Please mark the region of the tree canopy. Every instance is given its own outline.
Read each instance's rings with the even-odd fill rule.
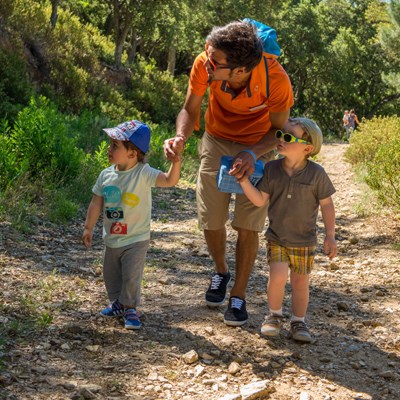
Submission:
[[[286,0],[278,2],[271,0],[207,0],[194,3],[188,0],[15,0],[3,0],[0,6],[0,57],[8,61],[1,65],[0,91],[6,100],[0,111],[1,117],[15,115],[19,108],[18,104],[27,104],[30,94],[35,91],[56,101],[62,110],[77,113],[84,109],[97,110],[116,119],[143,112],[154,122],[172,122],[185,92],[187,74],[195,56],[203,49],[205,37],[213,26],[248,17],[264,22],[276,28],[282,52],[280,60],[292,80],[295,96],[295,106],[292,114],[303,115],[316,119],[325,132],[339,133],[342,112],[346,108],[355,108],[359,117],[371,118],[375,115],[392,115],[398,111],[400,100],[400,1],[396,0],[385,2],[377,0]],[[167,103],[157,106],[157,94],[162,84],[163,88]],[[21,83],[28,79],[25,94],[20,94]],[[11,77],[17,69],[21,78],[17,81]]]

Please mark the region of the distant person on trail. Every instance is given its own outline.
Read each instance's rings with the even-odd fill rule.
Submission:
[[[348,121],[349,119],[350,131],[350,135],[356,129],[356,125],[355,124],[359,125],[360,123],[358,119],[356,114],[355,113],[354,109],[351,109],[349,114]]]
[[[320,151],[323,139],[321,131],[316,123],[306,118],[290,118],[281,131],[276,131],[276,136],[279,141],[277,148],[278,152],[283,158],[271,161],[265,165],[263,177],[255,188],[245,176],[240,181],[243,191],[253,204],[259,207],[264,207],[269,203],[268,213],[269,225],[266,235],[268,260],[270,269],[267,291],[269,311],[261,328],[261,333],[269,337],[278,336],[283,325],[283,315],[282,306],[289,269],[292,291],[292,303],[291,332],[293,339],[302,342],[311,342],[312,338],[305,321],[305,317],[309,301],[309,277],[312,270],[317,241],[316,224],[319,207],[325,227],[324,252],[330,258],[336,257],[337,249],[335,238],[335,211],[331,195],[336,191],[324,169],[318,164],[307,159]]]
[[[349,140],[350,136],[350,130],[351,126],[349,122],[349,111],[347,110],[344,111],[343,120],[343,126],[345,130],[346,134],[346,139]]]
[[[225,26],[214,27],[206,39],[205,50],[195,60],[191,71],[186,99],[176,121],[176,136],[165,141],[164,148],[166,155],[175,154],[175,146],[181,143],[185,143],[195,128],[199,129],[199,121],[202,101],[209,87],[209,99],[205,119],[206,125],[199,152],[201,161],[197,183],[197,201],[199,225],[204,233],[209,252],[215,264],[215,271],[205,295],[206,304],[211,307],[217,307],[225,302],[228,284],[231,278],[226,257],[226,226],[231,194],[218,191],[216,179],[222,155],[233,156],[236,167],[232,174],[240,179],[251,175],[254,170],[255,161],[260,158],[266,161],[271,158],[271,151],[276,147],[275,130],[281,128],[288,119],[293,100],[292,87],[288,76],[278,61],[263,52],[263,44],[254,26],[248,22],[232,22]],[[230,292],[229,304],[224,315],[224,323],[231,326],[242,326],[248,319],[245,297],[249,278],[258,250],[259,233],[263,230],[267,209],[253,206],[244,195],[236,195],[234,217],[231,225],[238,233],[236,248],[235,282]]]
[[[101,172],[92,190],[93,196],[89,206],[83,232],[83,242],[88,250],[92,242],[93,229],[101,213],[103,212],[103,237],[105,244],[105,251],[103,261],[103,275],[108,296],[111,304],[100,312],[101,316],[110,317],[123,316],[125,321],[125,329],[140,329],[141,323],[137,309],[140,302],[142,277],[147,250],[149,245],[150,233],[151,203],[151,188],[155,186],[162,187],[172,187],[178,182],[180,175],[181,158],[179,153],[183,151],[183,146],[176,151],[174,156],[169,158],[172,163],[169,171],[165,173],[151,167],[144,161],[145,155],[149,149],[150,137],[150,129],[146,124],[132,120],[104,130],[110,138],[110,145],[108,151],[109,160],[112,165]]]

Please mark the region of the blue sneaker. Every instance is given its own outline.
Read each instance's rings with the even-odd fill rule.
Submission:
[[[130,329],[137,330],[141,328],[142,324],[140,320],[137,312],[136,309],[132,308],[127,308],[129,309],[125,309],[125,327],[126,329]]]
[[[123,306],[119,301],[118,299],[117,299],[107,307],[100,311],[100,315],[107,317],[114,317],[123,316],[124,312]]]

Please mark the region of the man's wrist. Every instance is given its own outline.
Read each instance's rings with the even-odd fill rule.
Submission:
[[[241,151],[244,152],[249,153],[253,158],[255,163],[257,161],[257,157],[255,153],[253,153],[255,152],[249,149]]]
[[[183,139],[184,143],[186,143],[187,139],[185,135],[183,134],[176,134],[176,138],[180,138]]]

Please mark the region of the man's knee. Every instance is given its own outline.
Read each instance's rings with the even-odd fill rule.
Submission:
[[[239,239],[246,240],[254,240],[254,239],[258,240],[258,238],[259,232],[257,231],[241,228],[237,228],[238,235]]]

